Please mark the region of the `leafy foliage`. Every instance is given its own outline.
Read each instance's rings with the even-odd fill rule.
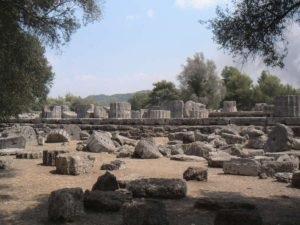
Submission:
[[[262,71],[261,75],[258,79],[258,84],[254,89],[254,93],[253,100],[254,98],[256,102],[263,102],[271,104],[274,103],[274,100],[276,96],[285,95],[296,95],[300,94],[299,90],[298,90],[294,88],[290,85],[289,84],[283,85],[278,77],[269,73],[268,71]]]
[[[154,87],[149,95],[149,103],[154,106],[156,106],[165,101],[172,100],[176,100],[180,98],[180,94],[174,83],[173,83],[169,81],[163,80],[153,84],[154,86]]]
[[[287,54],[287,42],[285,33],[289,25],[293,23],[293,22],[300,23],[300,2],[297,0],[241,0],[243,1],[232,0],[233,4],[232,9],[234,10],[217,8],[217,17],[214,19],[209,21],[209,26],[212,30],[214,35],[214,40],[223,48],[235,56],[241,56],[243,60],[256,56],[261,56],[266,64],[270,66],[276,66],[283,67],[284,65],[283,60]]]
[[[76,96],[70,93],[68,93],[63,97],[60,96],[56,98],[47,98],[45,105],[53,106],[54,105],[65,105],[69,106],[71,110],[75,110],[76,106],[82,104],[97,104],[95,100],[91,97],[85,98],[81,98],[80,96]]]
[[[0,0],[0,118],[5,118],[12,115],[16,115],[31,108],[35,108],[44,102],[51,86],[54,75],[44,55],[44,50],[42,43],[57,47],[69,41],[72,34],[83,24],[94,21],[100,17],[100,7],[95,0]],[[77,19],[77,15],[82,15],[82,23]]]
[[[183,71],[178,75],[178,79],[180,82],[180,86],[182,97],[185,101],[192,100],[203,103],[212,108],[217,108],[219,105],[225,94],[225,89],[223,83],[219,78],[216,73],[216,68],[215,63],[211,60],[205,60],[205,59],[202,53],[196,53],[193,58],[188,58],[185,65],[183,65]]]
[[[227,91],[226,96],[224,100],[235,101],[237,102],[237,105],[238,109],[246,110],[251,108],[253,104],[253,98],[252,100],[253,91],[252,80],[248,75],[244,74],[241,73],[237,68],[233,67],[228,67],[226,66],[223,70],[221,74],[223,78],[225,86]]]
[[[21,32],[27,33],[36,37],[41,41],[48,44],[57,46],[69,41],[72,34],[79,28],[81,24],[86,24],[94,21],[100,18],[101,13],[100,6],[97,2],[97,0],[13,0],[15,1],[7,0],[0,0],[0,19],[2,25],[0,29],[5,29],[13,24]],[[82,15],[82,23],[76,17],[76,13]]]
[[[150,101],[150,100],[149,96],[151,92],[149,91],[140,91],[142,92],[137,92],[128,100],[131,105],[132,110],[137,110],[142,109],[147,107]]]
[[[53,74],[44,55],[44,49],[40,44],[38,40],[31,36],[23,33],[15,32],[9,37],[14,40],[15,44],[7,48],[3,46],[5,43],[0,43],[0,119],[18,114],[22,112],[27,111],[31,108],[33,104],[40,104],[46,97],[51,86],[53,78]]]

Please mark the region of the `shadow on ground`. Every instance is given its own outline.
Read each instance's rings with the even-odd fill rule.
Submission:
[[[257,206],[262,217],[265,225],[300,225],[300,215],[299,211],[300,205],[300,198],[293,198],[286,196],[273,196],[270,198],[265,198],[249,197],[243,196],[239,193],[231,192],[218,192],[202,191],[199,196],[210,198],[236,199],[252,203]],[[216,212],[197,209],[193,208],[197,198],[192,198],[188,197],[180,200],[162,200],[166,205],[170,225],[213,225],[213,222]],[[39,195],[34,199],[37,203],[36,206],[19,212],[16,212],[9,217],[5,217],[1,222],[1,212],[0,215],[0,224],[52,225],[60,223],[48,221],[47,213],[48,199],[49,195]],[[86,212],[85,216],[70,224],[79,225],[79,224],[90,225],[122,225],[122,216],[121,212],[113,213],[100,213]]]

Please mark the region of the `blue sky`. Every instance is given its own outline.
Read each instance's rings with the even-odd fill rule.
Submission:
[[[255,79],[264,67],[259,60],[248,65],[241,66],[233,63],[231,57],[223,53],[213,41],[211,32],[198,22],[200,19],[206,20],[214,17],[216,4],[224,5],[227,0],[128,0],[124,1],[116,0],[109,0],[104,5],[102,21],[81,28],[73,35],[71,41],[65,46],[61,46],[61,52],[56,50],[48,49],[46,55],[56,75],[53,86],[50,92],[50,96],[55,97],[69,92],[83,97],[93,94],[108,94],[132,92],[140,90],[151,89],[154,82],[164,79],[176,82],[176,76],[181,72],[181,65],[185,63],[186,58],[197,52],[203,52],[206,58],[212,59],[216,62],[219,73],[225,65],[234,65],[251,75]],[[285,75],[283,81],[290,81],[290,77],[294,79],[294,83],[300,83],[292,76]],[[300,75],[300,69],[296,60],[295,66]],[[299,37],[298,29],[294,36]],[[283,71],[275,71],[280,75]],[[285,74],[290,73],[284,70]],[[296,58],[299,56],[297,52]]]

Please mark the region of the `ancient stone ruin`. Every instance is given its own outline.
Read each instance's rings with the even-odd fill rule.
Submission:
[[[0,163],[1,181],[15,182],[22,193],[9,206],[25,204],[48,191],[48,204],[41,208],[41,215],[29,216],[40,221],[47,220],[47,212],[50,223],[73,222],[80,224],[98,222],[104,219],[106,224],[151,225],[174,224],[197,224],[200,217],[203,223],[214,225],[229,224],[287,224],[300,221],[300,217],[297,213],[300,182],[299,162],[300,158],[300,123],[296,96],[278,97],[274,114],[266,113],[262,104],[255,112],[236,112],[236,103],[227,103],[228,112],[209,112],[203,104],[190,101],[171,101],[150,109],[131,111],[130,103],[112,103],[109,110],[104,107],[92,105],[78,106],[76,113],[78,118],[63,118],[63,112],[70,112],[67,106],[54,107],[45,111],[46,119],[10,119],[0,124]],[[44,180],[33,188],[34,177]],[[6,187],[0,188],[0,201]],[[44,138],[42,145],[38,145],[39,138]],[[0,206],[0,210],[6,210],[6,206]],[[277,206],[280,213],[274,215]],[[61,111],[61,120],[57,117]],[[26,193],[26,199],[22,196]]]

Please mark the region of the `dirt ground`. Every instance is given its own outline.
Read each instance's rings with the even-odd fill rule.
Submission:
[[[168,217],[171,225],[212,225],[214,218],[214,212],[200,210],[192,208],[195,201],[199,196],[245,199],[256,204],[260,211],[265,225],[300,225],[300,189],[296,189],[291,187],[287,184],[275,182],[272,178],[261,180],[256,177],[236,176],[223,174],[222,169],[215,169],[209,168],[208,182],[195,182],[191,181],[187,182],[188,188],[188,193],[186,199],[176,200],[163,200],[167,207]],[[61,188],[72,187],[81,187],[83,190],[90,189],[100,175],[105,172],[99,169],[102,163],[106,163],[116,159],[114,155],[100,153],[80,153],[83,154],[90,154],[96,157],[95,166],[91,174],[76,176],[59,175],[54,173],[56,167],[49,167],[41,165],[42,159],[33,160],[21,159],[15,159],[15,165],[13,170],[9,171],[0,172],[0,224],[24,224],[28,225],[57,224],[49,221],[47,217],[47,203],[50,192]],[[203,163],[195,162],[183,162],[173,161],[166,158],[150,160],[124,159],[127,168],[113,172],[118,178],[134,174],[150,177],[173,178],[181,178],[185,169],[190,166],[207,166]],[[87,212],[85,216],[71,224],[102,225],[122,225],[122,217],[121,212],[115,213],[95,213]],[[47,144],[44,146],[29,146],[28,149],[34,150],[67,149],[75,152],[76,142],[72,142],[68,145],[64,146],[60,144]]]

